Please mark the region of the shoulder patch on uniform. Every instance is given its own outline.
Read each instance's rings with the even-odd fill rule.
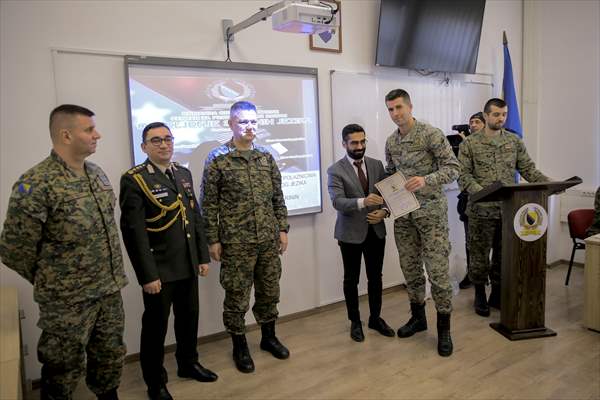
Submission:
[[[110,182],[108,178],[105,174],[101,173],[98,176],[98,177],[102,184],[106,187],[111,187]]]
[[[31,194],[33,187],[31,184],[23,182],[19,184],[18,189],[19,193],[28,195]]]

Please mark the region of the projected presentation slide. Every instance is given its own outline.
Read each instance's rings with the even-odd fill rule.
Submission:
[[[253,64],[243,64],[245,70],[227,68],[233,63],[205,62],[211,66],[146,65],[137,62],[145,59],[128,57],[127,69],[128,73],[132,139],[135,165],[141,163],[147,158],[140,148],[143,127],[149,123],[157,121],[166,123],[170,128],[175,139],[173,160],[191,169],[199,193],[204,163],[209,152],[214,148],[231,140],[232,134],[228,124],[230,106],[237,101],[249,101],[256,105],[258,114],[258,126],[255,144],[265,147],[276,160],[282,175],[282,186],[289,215],[295,215],[322,211],[316,69],[280,67],[281,71],[272,72],[275,67],[269,65],[268,72],[258,70],[261,66]],[[215,68],[215,64],[221,64],[222,68]],[[297,74],[296,70],[308,71]]]

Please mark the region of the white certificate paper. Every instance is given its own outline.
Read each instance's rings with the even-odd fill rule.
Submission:
[[[389,210],[394,219],[398,218],[420,208],[420,205],[414,193],[410,192],[405,189],[406,180],[403,174],[399,171],[393,175],[375,184],[376,187],[384,199]]]

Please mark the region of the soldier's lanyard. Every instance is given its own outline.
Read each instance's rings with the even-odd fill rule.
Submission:
[[[170,211],[178,209],[177,212],[171,220],[161,227],[157,228],[152,228],[146,227],[146,230],[150,232],[159,232],[167,229],[176,222],[177,218],[181,215],[182,224],[185,229],[185,211],[186,209],[180,197],[169,206],[164,205],[156,199],[140,174],[133,174],[133,177],[143,192],[153,204],[161,210],[157,216],[147,219],[146,222],[150,223],[155,222],[161,219]]]

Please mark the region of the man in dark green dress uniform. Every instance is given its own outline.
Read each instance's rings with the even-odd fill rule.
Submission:
[[[120,188],[121,226],[124,242],[138,280],[143,289],[144,313],[142,319],[140,351],[140,361],[144,379],[148,387],[148,394],[151,399],[172,399],[166,387],[167,375],[163,367],[165,339],[171,305],[175,316],[174,327],[177,344],[176,357],[178,368],[178,376],[191,378],[204,382],[216,381],[218,376],[198,363],[197,341],[199,304],[197,275],[205,276],[208,271],[209,255],[202,221],[195,195],[190,171],[179,164],[171,162],[174,139],[169,128],[160,121],[148,125],[143,129],[142,149],[149,157],[143,164],[133,167],[122,176]]]

